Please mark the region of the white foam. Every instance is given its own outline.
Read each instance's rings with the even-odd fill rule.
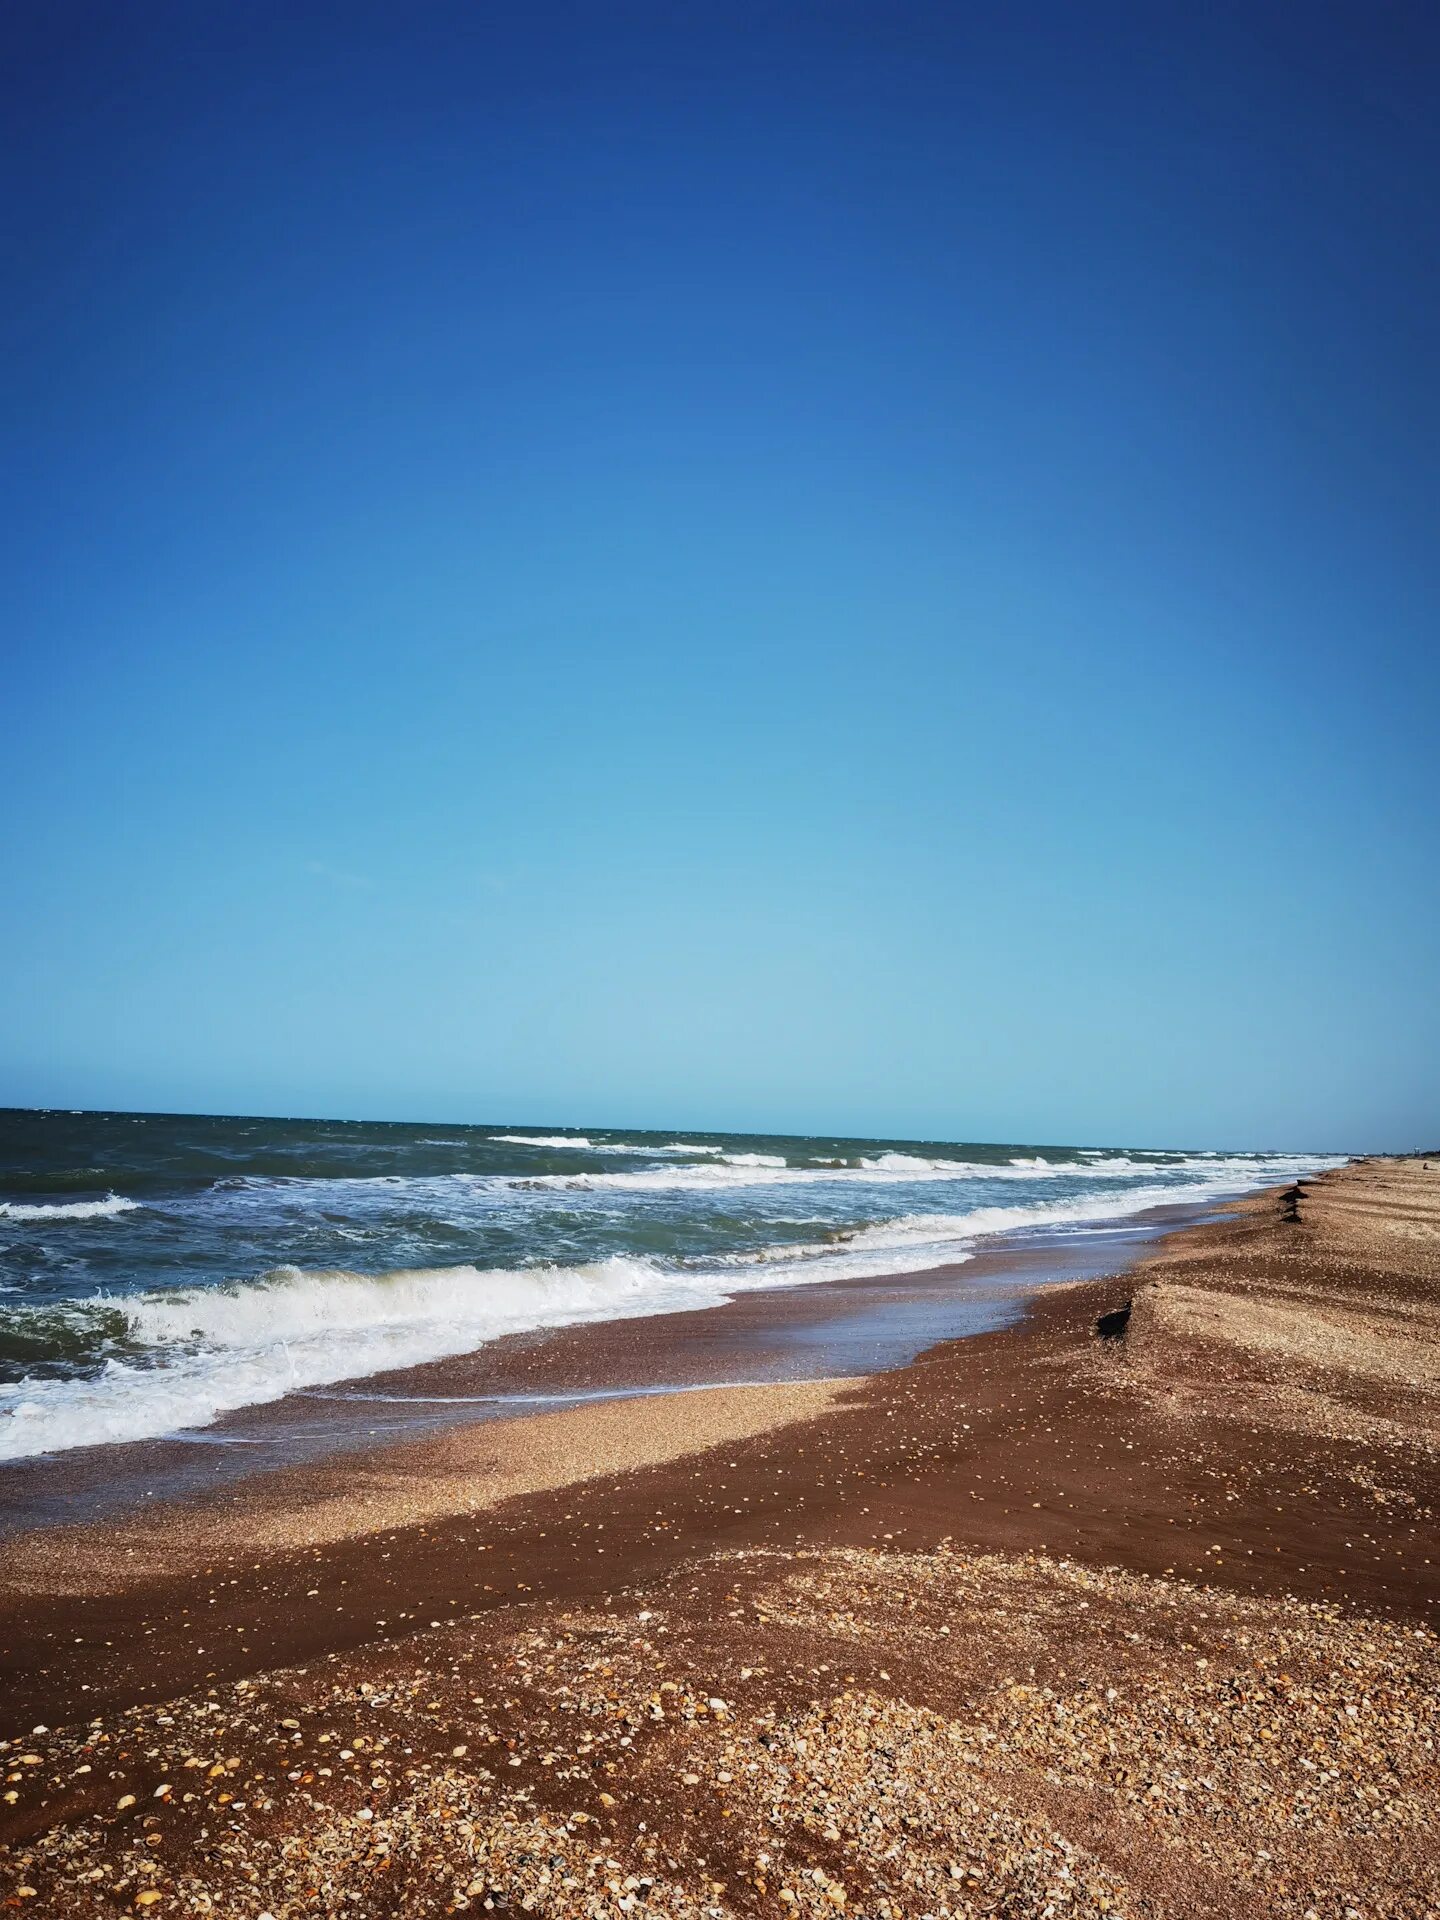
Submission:
[[[127,1316],[133,1340],[151,1351],[155,1365],[113,1361],[89,1380],[30,1380],[0,1389],[0,1459],[158,1435],[208,1425],[226,1412],[279,1399],[289,1392],[467,1352],[509,1332],[718,1303],[716,1282],[667,1275],[646,1261],[618,1258],[587,1266],[481,1271],[471,1267],[398,1271],[378,1276],[280,1269],[253,1283],[111,1299],[106,1306]]]
[[[718,1305],[739,1291],[863,1272],[904,1271],[937,1264],[933,1245],[917,1252],[916,1234],[898,1223],[895,1231],[877,1230],[849,1245],[767,1249],[763,1256],[684,1268],[623,1256],[587,1265],[480,1270],[470,1266],[396,1271],[378,1275],[282,1268],[244,1285],[169,1291],[105,1301],[106,1309],[125,1315],[131,1339],[153,1364],[113,1360],[91,1379],[31,1380],[0,1389],[0,1460],[205,1427],[229,1411],[275,1401],[288,1393],[466,1353],[508,1333]],[[953,1220],[945,1258],[966,1257]]]
[[[487,1136],[491,1142],[543,1148],[572,1148],[580,1150],[593,1150],[593,1144],[587,1137],[569,1136],[531,1136],[511,1134]]]
[[[979,1163],[964,1163],[949,1159],[932,1159],[897,1151],[892,1151],[873,1157],[859,1159],[858,1169],[877,1172],[908,1174],[912,1172],[929,1173],[957,1171]]]
[[[756,1264],[785,1271],[768,1284],[788,1284],[796,1277],[808,1279],[865,1278],[926,1271],[972,1258],[977,1240],[1019,1230],[1044,1230],[1119,1220],[1177,1200],[1176,1189],[1156,1184],[1119,1194],[1090,1194],[1025,1205],[981,1207],[966,1213],[928,1213],[903,1216],[844,1234],[841,1239],[779,1246],[721,1257],[720,1266]]]
[[[1177,1181],[1171,1196],[1182,1197],[1193,1190],[1195,1177],[1244,1185],[1292,1172],[1309,1172],[1336,1161],[1313,1158],[1260,1159],[1254,1155],[1219,1158],[1192,1156],[1163,1167],[1124,1156],[1081,1162],[990,1163],[935,1159],[893,1151],[850,1165],[831,1162],[790,1167],[778,1156],[728,1154],[700,1165],[509,1177],[509,1184],[518,1188],[583,1191],[670,1191],[766,1185],[851,1183],[894,1184],[966,1181],[1033,1183],[1042,1180],[1152,1180],[1160,1173],[1192,1176],[1188,1182]]]
[[[504,1134],[486,1137],[493,1142],[549,1149],[569,1149],[607,1154],[646,1155],[721,1155],[725,1150],[717,1145],[675,1141],[664,1144],[595,1140],[581,1136],[535,1136]],[[783,1157],[774,1157],[772,1164],[784,1164]],[[737,1156],[743,1160],[748,1156]]]
[[[727,1154],[694,1166],[658,1167],[630,1171],[514,1176],[509,1184],[522,1188],[582,1191],[660,1191],[845,1182],[880,1183],[957,1178],[1003,1177],[1010,1169],[950,1162],[929,1161],[901,1154],[888,1154],[853,1165],[832,1162],[806,1166],[790,1166],[781,1155]]]
[[[16,1220],[41,1219],[86,1219],[112,1216],[140,1209],[141,1203],[132,1199],[111,1193],[102,1199],[49,1203],[0,1202],[0,1217]]]

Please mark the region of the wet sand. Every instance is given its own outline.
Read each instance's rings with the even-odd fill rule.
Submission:
[[[622,1410],[659,1423],[634,1454],[582,1457],[614,1403],[411,1444],[528,1447],[525,1430],[578,1421],[548,1467],[521,1490],[479,1486],[473,1510],[331,1526],[337,1485],[314,1482],[315,1543],[295,1544],[301,1479],[269,1515],[242,1489],[205,1565],[108,1526],[109,1555],[68,1567],[43,1535],[4,1548],[3,1671],[11,1729],[61,1727],[12,1740],[3,1886],[42,1911],[425,1914],[520,1905],[541,1913],[975,1913],[1420,1915],[1440,1906],[1430,1827],[1436,1819],[1437,1436],[1440,1432],[1440,1173],[1413,1162],[1355,1164],[1162,1242],[1134,1273],[1037,1292],[1021,1319],[856,1381],[671,1396]]]

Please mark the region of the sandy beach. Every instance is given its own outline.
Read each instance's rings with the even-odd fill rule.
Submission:
[[[445,1449],[428,1453],[409,1444],[457,1434],[463,1462],[475,1463],[475,1426],[582,1409],[610,1397],[663,1396],[672,1390],[773,1386],[856,1377],[896,1369],[941,1342],[1006,1327],[1019,1319],[1039,1288],[1105,1275],[1128,1265],[1166,1231],[1213,1215],[1215,1203],[1157,1206],[1129,1219],[1068,1231],[997,1236],[961,1262],[912,1273],[739,1291],[721,1305],[505,1335],[462,1354],[380,1373],[230,1412],[203,1430],[141,1442],[77,1449],[5,1463],[0,1473],[0,1536],[133,1515],[151,1504],[184,1500],[193,1516],[200,1503],[234,1494],[254,1507],[255,1480],[267,1480],[260,1503],[268,1512],[294,1488],[307,1506],[324,1475],[337,1470],[341,1486],[398,1472],[411,1481],[445,1476]],[[651,1424],[669,1415],[654,1406],[643,1415]]]
[[[1151,1245],[1129,1272],[1042,1289],[994,1330],[929,1346],[905,1366],[590,1402],[256,1476],[203,1500],[12,1539],[0,1551],[0,1649],[6,1695],[3,1897],[41,1913],[424,1914],[517,1908],[542,1913],[1036,1914],[1416,1916],[1440,1910],[1430,1826],[1436,1819],[1440,1166],[1379,1159],[1266,1193]],[[534,1348],[545,1387],[614,1377],[600,1327]],[[483,1363],[451,1363],[450,1384],[475,1388]],[[647,1322],[660,1381],[666,1329]]]

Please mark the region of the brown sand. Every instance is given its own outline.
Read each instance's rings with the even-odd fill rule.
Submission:
[[[1437,1913],[1436,1456],[1440,1406],[1440,1173],[1414,1163],[1372,1161],[1175,1237],[1135,1275],[1040,1295],[1023,1325],[932,1350],[916,1363],[736,1432],[715,1395],[724,1441],[678,1451],[673,1409],[698,1421],[708,1394],[644,1405],[664,1429],[639,1464],[556,1486],[564,1443],[532,1487],[487,1507],[336,1538],[336,1485],[312,1484],[325,1545],[258,1545],[261,1507],[237,1507],[203,1569],[185,1551],[168,1571],[146,1550],[140,1579],[90,1559],[83,1581],[40,1540],[7,1551],[14,1596],[0,1617],[12,1726],[75,1722],[10,1742],[2,1887],[44,1912],[422,1915],[517,1906],[543,1914],[729,1913],[1008,1914],[1416,1916]],[[266,1517],[272,1541],[294,1541],[303,1485]],[[584,1410],[571,1439],[590,1446],[596,1413],[635,1419],[633,1406]]]
[[[238,1552],[271,1554],[321,1546],[486,1511],[507,1499],[670,1462],[816,1415],[834,1405],[849,1382],[818,1381],[699,1389],[613,1400],[457,1430],[313,1467],[285,1469],[255,1478],[229,1499],[165,1507],[114,1524],[55,1529],[0,1545],[0,1588],[9,1593],[98,1595],[200,1568]]]

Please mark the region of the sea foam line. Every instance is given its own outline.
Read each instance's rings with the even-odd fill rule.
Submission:
[[[697,1165],[626,1170],[504,1176],[506,1184],[520,1190],[621,1191],[636,1192],[795,1184],[897,1184],[971,1181],[998,1182],[1152,1180],[1163,1174],[1176,1180],[1170,1191],[1177,1197],[1196,1190],[1195,1181],[1210,1182],[1219,1177],[1243,1185],[1309,1172],[1334,1160],[1193,1156],[1163,1164],[1122,1155],[1110,1159],[1066,1162],[1016,1158],[1004,1163],[962,1161],[909,1154],[896,1151],[841,1164],[788,1165],[781,1156],[735,1154]]]
[[[490,1142],[554,1150],[567,1149],[599,1153],[645,1155],[722,1155],[726,1151],[718,1145],[677,1141],[662,1144],[593,1140],[586,1136],[497,1134],[486,1136]],[[775,1164],[783,1164],[783,1158],[777,1158]]]

